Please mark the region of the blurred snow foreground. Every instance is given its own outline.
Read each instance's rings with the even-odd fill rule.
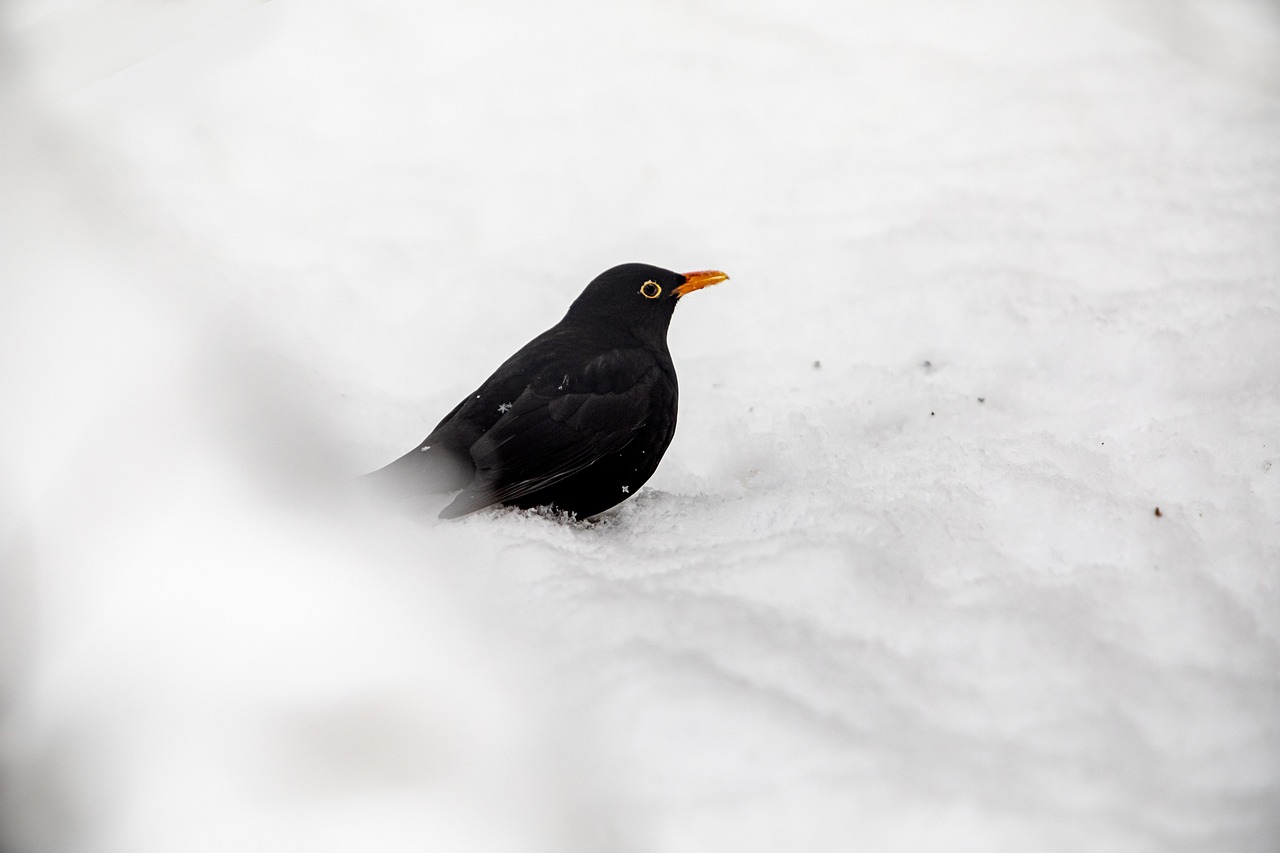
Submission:
[[[1280,837],[1280,150],[1280,24],[1271,2],[1010,2],[597,4],[86,3],[13,0],[4,8],[0,226],[0,849],[13,851],[838,851],[1274,851]],[[514,348],[555,321],[591,275],[625,260],[730,271],[734,281],[682,303],[670,339],[685,391],[677,440],[649,488],[594,525],[496,511],[449,524],[400,517],[346,501],[344,483],[404,452]]]

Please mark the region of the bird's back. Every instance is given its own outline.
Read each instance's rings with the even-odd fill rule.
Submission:
[[[648,346],[616,330],[561,321],[512,355],[481,385],[446,415],[421,445],[370,476],[397,497],[462,489],[461,493],[440,515],[453,518],[499,502],[524,507],[551,505],[586,518],[623,501],[651,476],[674,434],[678,394],[674,368],[667,348]]]

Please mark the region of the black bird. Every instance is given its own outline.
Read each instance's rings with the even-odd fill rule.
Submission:
[[[497,504],[526,508],[546,506],[584,518],[603,512],[635,494],[656,469],[673,436],[677,419],[678,383],[666,339],[675,305],[686,294],[728,279],[722,271],[703,271],[681,274],[650,265],[630,263],[614,267],[597,276],[572,304],[563,319],[512,355],[482,385],[450,411],[418,447],[368,477],[398,497],[462,490],[438,515],[451,519]]]

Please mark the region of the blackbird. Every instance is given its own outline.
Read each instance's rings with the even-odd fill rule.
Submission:
[[[666,339],[674,307],[684,295],[728,279],[720,270],[681,274],[643,263],[615,266],[596,277],[575,300],[562,320],[509,357],[488,379],[447,414],[418,447],[368,477],[396,497],[462,490],[438,515],[451,519],[497,504],[526,508],[546,506],[584,518],[606,511],[634,494],[651,477],[672,439],[677,421],[678,383]]]

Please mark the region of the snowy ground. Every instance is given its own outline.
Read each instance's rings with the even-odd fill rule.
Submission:
[[[1280,9],[1268,2],[774,2],[550,3],[270,2],[88,3],[12,0],[3,10],[0,398],[0,845],[6,851],[936,851],[1273,851],[1280,847],[1280,387]],[[734,276],[681,304],[670,337],[682,383],[681,430],[651,485],[600,524],[578,526],[509,511],[425,525],[345,500],[341,484],[405,451],[513,349],[554,321],[594,273],[628,259]]]

